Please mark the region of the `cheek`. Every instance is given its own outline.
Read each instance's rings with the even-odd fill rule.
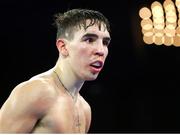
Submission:
[[[90,58],[89,52],[86,50],[83,50],[79,51],[77,56],[78,64],[82,66],[86,65],[88,62]]]
[[[82,48],[78,48],[77,51],[78,54],[76,54],[80,57],[78,58],[88,57],[90,55],[91,49],[86,47],[80,47]]]
[[[108,48],[106,48],[105,51],[105,59],[108,55]]]
[[[89,51],[85,50],[81,50],[79,53],[79,54],[82,58],[84,56],[85,57],[89,56]]]
[[[86,51],[86,50],[81,44],[75,43],[71,45],[69,51],[72,58],[73,56],[73,60],[75,58],[80,58],[80,56],[85,55]]]
[[[74,65],[75,63],[77,67],[81,67],[87,62],[88,62],[89,57],[90,59],[90,51],[86,48],[76,48],[75,47],[76,51],[74,51],[72,58],[74,63],[75,61]]]

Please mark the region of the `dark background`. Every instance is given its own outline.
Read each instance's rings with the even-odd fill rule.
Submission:
[[[52,26],[53,20],[53,15],[58,12],[63,12],[68,9],[77,8],[88,8],[101,11],[109,20],[111,24],[112,34],[111,32],[112,41],[109,50],[109,55],[102,73],[101,73],[96,81],[90,82],[86,82],[81,91],[82,94],[92,107],[92,124],[89,133],[169,133],[180,132],[179,92],[180,72],[180,48],[172,46],[168,47],[165,46],[147,45],[143,43],[140,25],[139,9],[145,6],[149,7],[153,0],[126,0],[122,1],[112,0],[110,1],[98,0],[14,0],[0,0],[0,68],[0,106],[4,103],[13,88],[21,82],[26,80],[35,75],[45,71],[53,67],[58,57],[58,52],[55,45],[56,29]]]

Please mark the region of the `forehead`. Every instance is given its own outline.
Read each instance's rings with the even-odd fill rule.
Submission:
[[[95,23],[94,25],[90,26],[86,29],[85,30],[82,26],[77,28],[77,29],[74,33],[75,38],[77,36],[82,36],[87,33],[92,33],[102,37],[110,37],[110,34],[107,29],[103,23],[101,23],[101,28],[99,28],[99,24]],[[89,25],[90,23],[90,22],[88,19],[86,22],[87,27]]]

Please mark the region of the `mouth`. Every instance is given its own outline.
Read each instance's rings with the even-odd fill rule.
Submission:
[[[96,61],[90,64],[90,65],[93,72],[100,72],[103,67],[103,62],[101,61]]]

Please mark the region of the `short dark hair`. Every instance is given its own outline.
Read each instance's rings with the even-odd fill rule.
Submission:
[[[85,30],[89,27],[95,25],[93,24],[98,24],[100,30],[101,28],[102,23],[108,31],[109,33],[110,31],[110,25],[108,20],[103,14],[98,11],[86,9],[73,9],[63,13],[59,13],[55,15],[55,24],[57,28],[57,39],[61,37],[66,37],[65,34],[67,32],[69,33],[67,34],[72,34],[75,27],[79,26],[79,28],[83,27]],[[85,21],[89,19],[90,20],[90,24],[87,26]]]

